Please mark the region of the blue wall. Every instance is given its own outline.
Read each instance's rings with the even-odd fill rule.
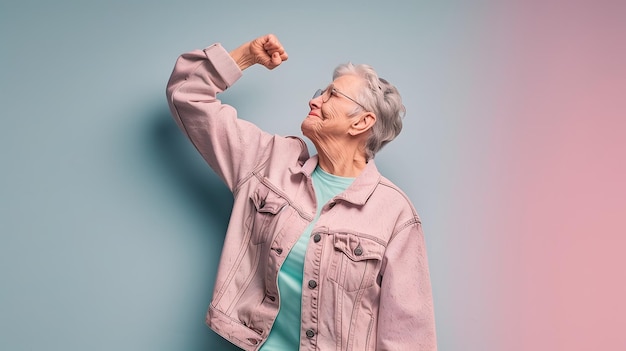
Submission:
[[[171,121],[165,99],[165,86],[177,55],[218,41],[230,49],[263,33],[276,33],[290,53],[289,62],[272,72],[255,66],[222,98],[239,108],[240,115],[275,133],[300,135],[300,122],[308,111],[308,100],[316,89],[329,83],[334,66],[345,61],[371,64],[403,93],[408,111],[403,134],[379,154],[377,161],[382,172],[405,190],[424,219],[434,290],[441,350],[483,350],[486,322],[467,318],[484,309],[477,292],[466,288],[462,299],[455,291],[469,278],[459,270],[461,249],[451,215],[458,185],[460,130],[469,123],[467,91],[474,89],[470,67],[481,58],[468,47],[480,39],[480,14],[460,2],[343,2],[327,0],[306,3],[268,1],[98,1],[61,0],[54,2],[35,1],[3,2],[0,6],[1,167],[0,178],[0,350],[234,350],[203,324],[232,201],[230,194]],[[484,245],[475,244],[474,250],[486,250]],[[463,338],[466,327],[472,339]],[[483,269],[476,261],[472,269]]]

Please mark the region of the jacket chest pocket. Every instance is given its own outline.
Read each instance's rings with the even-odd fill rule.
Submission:
[[[334,249],[328,272],[329,279],[335,282],[346,291],[355,291],[371,287],[375,283],[376,278],[381,266],[382,259],[384,252],[384,246],[377,242],[354,234],[344,233],[336,233],[332,235],[333,237],[333,247]]]
[[[260,244],[272,239],[274,235],[280,228],[280,218],[279,214],[288,206],[288,201],[277,194],[271,191],[266,187],[259,187],[250,197],[252,204],[252,211],[248,220],[248,230],[251,230],[251,241],[255,244]]]

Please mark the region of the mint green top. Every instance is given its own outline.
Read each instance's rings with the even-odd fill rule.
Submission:
[[[318,165],[312,173],[313,185],[317,203],[317,210],[315,218],[306,228],[286,258],[278,274],[278,283],[280,299],[280,307],[279,312],[266,342],[261,347],[260,351],[279,351],[298,350],[300,345],[301,301],[303,274],[305,252],[311,233],[324,205],[335,196],[347,189],[354,179],[332,175],[324,171]]]

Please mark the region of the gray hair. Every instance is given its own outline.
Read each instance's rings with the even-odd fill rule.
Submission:
[[[402,103],[402,100],[397,88],[382,78],[379,78],[377,73],[371,66],[364,64],[353,65],[352,63],[346,63],[336,67],[333,74],[333,80],[344,75],[354,75],[363,79],[365,84],[359,95],[354,98],[370,111],[374,113],[377,118],[376,122],[371,129],[371,133],[366,143],[366,148],[367,160],[372,159],[377,152],[399,134],[402,128],[402,119],[406,112],[405,107]],[[351,115],[354,115],[361,111],[361,107],[357,106]]]

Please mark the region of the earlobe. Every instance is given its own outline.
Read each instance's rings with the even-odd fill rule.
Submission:
[[[352,125],[349,131],[349,135],[356,136],[363,133],[367,131],[376,123],[376,117],[372,112],[368,112],[358,117]]]

